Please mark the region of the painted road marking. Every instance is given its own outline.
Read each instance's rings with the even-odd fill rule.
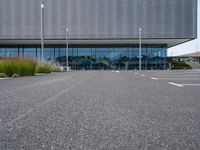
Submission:
[[[11,79],[9,78],[0,78],[0,80]]]
[[[145,77],[147,75],[142,75],[140,76]]]
[[[187,86],[200,86],[200,84],[182,84],[180,85]]]
[[[114,71],[114,70],[111,72],[116,73],[120,73],[120,71],[118,70]]]
[[[168,84],[180,87],[185,87],[181,84],[173,83],[174,82],[168,82]]]
[[[152,77],[151,78],[151,79],[156,80],[158,80],[158,78]]]
[[[169,82],[168,84],[180,87],[189,86],[200,86],[200,84],[176,84],[178,83]]]
[[[200,80],[200,78],[160,78],[158,79],[167,80]]]
[[[196,78],[200,79],[200,77],[198,76],[174,76],[160,75],[152,75],[152,76],[160,78],[178,78],[176,79],[181,78]]]

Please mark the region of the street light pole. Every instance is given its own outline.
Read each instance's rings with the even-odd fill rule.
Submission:
[[[44,17],[43,19],[44,15],[44,4],[42,1],[41,6],[41,58],[42,64],[44,61]]]
[[[66,28],[66,70],[69,71],[68,58],[68,37],[69,39],[68,35],[68,31],[69,31],[67,27]]]
[[[140,26],[139,31],[139,69],[141,72],[141,34],[142,30]]]

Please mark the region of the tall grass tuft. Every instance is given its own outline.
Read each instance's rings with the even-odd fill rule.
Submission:
[[[51,68],[49,66],[43,65],[39,64],[41,65],[37,65],[35,71],[37,73],[45,73],[46,74],[51,73]]]
[[[5,73],[7,76],[12,77],[13,74],[16,74],[20,76],[30,76],[35,74],[35,71],[36,65],[35,61],[32,60],[27,58],[20,58],[14,57],[16,58],[5,58],[0,60],[0,73]]]
[[[36,73],[44,73],[59,72],[63,72],[64,70],[62,66],[60,66],[60,64],[53,61],[49,61],[45,60],[43,61],[37,61],[37,65],[38,64],[36,68]]]

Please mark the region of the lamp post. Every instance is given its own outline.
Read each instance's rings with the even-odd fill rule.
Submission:
[[[42,1],[41,6],[41,60],[43,64],[44,61],[44,4]]]
[[[68,38],[68,32],[69,30],[66,26],[66,70],[69,71],[68,58],[68,40],[69,36]]]
[[[141,72],[141,34],[142,30],[140,26],[139,31],[139,69]]]

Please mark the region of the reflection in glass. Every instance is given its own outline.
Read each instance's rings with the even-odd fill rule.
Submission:
[[[87,70],[94,69],[118,69],[131,70],[139,68],[139,50],[138,45],[69,45],[69,65],[73,68],[71,69],[79,70],[83,69]],[[166,69],[166,45],[158,45],[149,44],[145,45],[142,45],[142,69]],[[27,57],[31,57],[40,61],[41,55],[40,45],[21,45],[19,46],[14,46],[10,47],[2,46],[0,48],[0,57],[22,56]],[[66,65],[66,49],[65,45],[46,45],[44,52],[44,59],[58,62],[62,65]]]
[[[26,46],[24,47],[23,48],[23,55],[24,57],[28,57],[36,59],[37,57],[36,52],[37,54],[36,47],[34,46]]]

